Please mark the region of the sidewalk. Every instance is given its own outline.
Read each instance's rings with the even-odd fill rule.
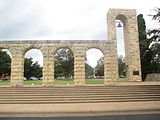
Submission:
[[[131,114],[139,114],[144,113],[142,114],[155,113],[160,113],[160,101],[148,101],[144,102],[126,102],[106,103],[87,103],[67,104],[1,104],[0,107],[0,117],[49,117],[76,116],[83,116],[100,115],[104,115]]]

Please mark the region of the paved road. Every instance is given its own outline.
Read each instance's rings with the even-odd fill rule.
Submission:
[[[92,116],[88,117],[87,115],[87,117],[83,116],[77,117],[48,117],[42,118],[36,117],[32,118],[34,117],[24,118],[25,117],[19,118],[0,118],[0,120],[160,120],[160,114],[142,114],[140,115],[116,115],[100,116]]]

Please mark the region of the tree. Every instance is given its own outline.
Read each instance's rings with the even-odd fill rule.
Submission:
[[[31,77],[35,77],[38,78],[42,77],[42,67],[37,63],[39,62],[36,62],[34,63],[32,58],[25,58],[24,65],[24,78],[25,76],[27,80],[30,80]]]
[[[150,66],[151,56],[148,51],[149,51],[149,47],[152,41],[150,41],[147,37],[146,28],[145,21],[142,14],[140,14],[137,16],[138,26],[139,37],[140,51],[141,64],[142,72],[142,80],[144,80],[147,74],[150,73],[150,67],[147,66]]]
[[[118,68],[119,74],[119,76],[122,75],[126,76],[126,67],[125,60],[123,56],[119,56],[118,61],[118,66],[119,70]]]
[[[70,50],[66,48],[61,48],[63,49],[58,50],[55,55],[55,78],[60,77],[64,77],[68,79],[69,78],[73,77],[74,73],[74,59],[73,54]]]
[[[93,76],[94,74],[93,68],[86,62],[85,65],[85,76]]]
[[[24,65],[24,75],[27,79],[28,81],[31,77],[35,77],[38,78],[42,77],[42,67],[37,63],[39,62],[36,62],[34,63],[32,58],[25,58]],[[9,75],[11,74],[11,59],[9,55],[4,51],[0,51],[0,76],[2,76],[2,74]]]
[[[99,76],[104,76],[104,65],[103,60],[104,62],[104,57],[101,57],[97,62],[97,66],[95,68],[96,74],[94,75]]]
[[[152,55],[150,60],[151,60],[150,64],[151,62],[151,71],[149,72],[154,73],[160,73],[160,27],[158,28],[157,28],[149,30],[148,34],[149,36],[149,40],[153,42],[152,43],[150,46],[150,51],[148,51],[152,53]],[[152,16],[152,19],[156,21],[160,24],[160,8],[156,8],[158,9],[155,9],[155,13],[156,11],[155,15]]]
[[[39,62],[36,62],[32,64],[32,72],[33,70],[32,75],[33,76],[39,79],[43,76],[42,73],[42,66],[41,68],[40,64],[37,63]]]
[[[0,51],[0,76],[2,76],[2,74],[9,75],[11,74],[11,60],[10,56],[6,53],[8,52],[2,51]]]
[[[151,69],[152,69],[151,73],[160,73],[160,27],[159,25],[159,28],[157,28],[149,30],[148,34],[149,36],[149,40],[152,41],[151,47],[150,48],[151,53],[152,51],[151,62]],[[155,9],[155,13],[156,11],[155,15],[152,16],[152,19],[158,22],[159,24],[160,25],[160,8],[156,8],[158,9]]]
[[[138,24],[139,38],[141,58],[142,74],[142,80],[144,81],[146,77],[147,74],[151,73],[160,72],[160,66],[159,68],[160,60],[160,43],[159,45],[160,37],[160,28],[156,29],[149,30],[149,31],[147,34],[146,31],[145,21],[142,14],[141,14],[137,16]],[[154,15],[153,16],[153,20],[158,20],[159,23],[160,21],[160,10],[158,7],[156,10],[157,13]],[[149,36],[147,39],[147,35]]]
[[[160,42],[160,28],[156,28],[156,29],[149,30],[148,35],[150,36],[150,40],[153,41],[157,43],[158,42]],[[157,21],[157,23],[158,21],[160,25],[160,8],[156,8],[158,9],[155,9],[156,13],[155,15],[152,15],[152,19]]]

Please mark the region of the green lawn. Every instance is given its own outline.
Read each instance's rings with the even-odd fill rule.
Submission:
[[[85,82],[85,84],[104,84],[104,79],[86,79]]]
[[[74,80],[55,80],[53,83],[53,84],[58,85],[73,85],[74,84]],[[104,84],[104,79],[86,79],[85,84]],[[24,85],[42,85],[42,80],[33,80],[35,81],[31,80],[33,81],[24,81],[24,83],[23,81]],[[0,81],[0,85],[10,85],[10,81]],[[120,82],[127,82],[127,79],[123,78],[121,78],[117,81]]]
[[[73,85],[74,84],[74,80],[54,80],[53,84],[58,85]]]
[[[23,82],[25,86],[26,85],[42,85],[42,80],[32,80],[30,81],[25,81]]]
[[[0,81],[0,85],[10,85],[10,81]]]
[[[118,82],[127,82],[129,81],[125,78],[119,78]]]

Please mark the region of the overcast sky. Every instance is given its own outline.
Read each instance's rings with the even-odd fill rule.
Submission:
[[[146,21],[147,29],[156,27],[156,24],[151,19],[148,15],[153,13],[153,9],[160,6],[160,0],[154,0],[153,2],[145,0],[138,0],[140,1],[135,0],[129,1],[131,0],[0,0],[0,40],[44,40],[42,39],[49,40],[107,40],[107,32],[106,15],[109,8],[117,8],[132,9],[136,9],[138,14],[143,13]],[[123,45],[121,41],[118,43],[120,47],[119,54],[124,54],[122,49]],[[119,39],[122,39],[121,34]]]

